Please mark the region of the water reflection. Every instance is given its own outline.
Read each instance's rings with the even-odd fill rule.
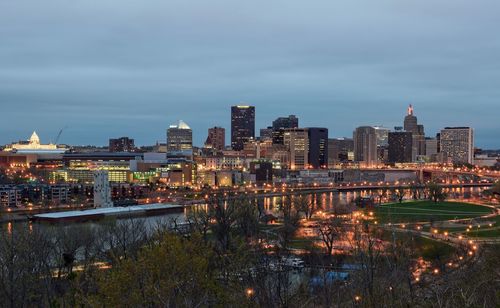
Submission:
[[[379,190],[368,190],[350,191],[334,192],[308,193],[309,201],[314,203],[315,207],[320,206],[324,211],[332,210],[336,207],[343,206],[352,203],[358,196],[363,197],[373,197],[376,201],[379,196],[385,195],[387,199],[390,195],[390,190],[377,189]],[[154,229],[160,224],[168,224],[174,221],[181,224],[185,222],[187,214],[191,211],[199,209],[206,209],[207,205],[202,204],[185,209],[184,213],[172,214],[166,214],[157,216],[141,217],[131,218],[134,220],[143,221],[145,225],[148,229]],[[445,189],[449,198],[466,200],[478,196],[484,188],[480,187],[458,187],[454,188]],[[284,199],[290,198],[293,203],[294,196],[285,197],[281,196],[266,197],[254,198],[252,201],[268,212],[277,212]],[[88,224],[91,226],[96,226],[103,223],[100,221],[77,223],[63,224],[57,224],[54,226],[65,227],[69,225],[80,224]],[[3,231],[12,234],[13,224],[9,222],[2,227]],[[412,199],[412,194],[411,189],[405,189],[405,199]],[[16,225],[28,224],[29,231],[33,230],[33,224],[30,222],[17,222]],[[34,223],[42,228],[47,228],[54,225]]]

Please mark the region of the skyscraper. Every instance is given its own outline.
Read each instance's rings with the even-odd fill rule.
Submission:
[[[412,155],[413,147],[412,132],[406,132],[398,131],[396,132],[389,132],[388,137],[388,162],[393,163],[403,163],[412,162]]]
[[[217,127],[208,128],[208,134],[207,138],[205,142],[205,147],[214,149],[218,151],[220,151],[224,150],[225,146],[225,129],[221,127]]]
[[[446,153],[453,163],[466,163],[473,164],[474,146],[474,138],[473,129],[470,127],[447,127],[442,129],[440,135],[440,151]]]
[[[307,127],[309,144],[308,159],[309,166],[315,169],[326,168],[328,167],[328,128],[309,127],[308,129]]]
[[[380,147],[387,147],[388,145],[388,135],[390,130],[391,129],[380,126],[374,126],[377,138],[377,146]]]
[[[255,139],[255,106],[231,106],[231,146],[233,150],[239,151],[243,150],[244,143],[252,139]]]
[[[414,110],[412,105],[410,104],[407,110],[407,114],[404,119],[404,129],[406,132],[410,132],[414,135],[412,137],[413,141],[412,160],[416,160],[417,156],[425,155],[425,137],[424,126],[418,124],[417,118],[414,114]]]
[[[412,105],[410,104],[407,110],[407,114],[404,119],[404,130],[408,132],[417,133],[418,131],[418,121],[416,116],[414,116],[414,110]]]
[[[308,130],[304,128],[290,128],[284,130],[284,144],[289,151],[290,155],[290,159],[289,168],[293,170],[304,169],[308,168],[309,163],[308,161],[309,143],[308,134]]]
[[[171,125],[167,130],[167,152],[179,152],[192,151],[192,131],[190,127],[184,122],[181,120],[175,125]]]
[[[354,145],[354,160],[359,162],[363,162],[369,165],[377,163],[377,138],[376,133],[374,128],[370,126],[362,126],[355,129],[353,133]]]
[[[351,153],[351,156],[354,149],[354,143],[353,139],[349,138],[334,138],[328,140],[328,155],[329,167],[333,167],[336,163],[340,162],[349,161],[349,153]]]
[[[298,128],[299,120],[295,115],[290,115],[287,117],[280,117],[273,121],[272,125],[273,133],[273,144],[283,144],[284,142],[283,138],[284,134],[284,130],[290,128]]]

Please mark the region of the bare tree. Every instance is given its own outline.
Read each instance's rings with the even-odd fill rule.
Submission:
[[[342,220],[338,218],[332,216],[332,217],[321,221],[316,225],[316,229],[324,244],[326,248],[326,252],[329,257],[333,254],[334,244],[341,236],[345,231]]]

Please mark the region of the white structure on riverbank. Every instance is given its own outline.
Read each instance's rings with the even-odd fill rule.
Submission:
[[[94,196],[94,208],[100,208],[113,207],[113,203],[111,199],[111,191],[109,183],[108,174],[108,170],[98,170],[94,172],[94,190],[93,188]]]

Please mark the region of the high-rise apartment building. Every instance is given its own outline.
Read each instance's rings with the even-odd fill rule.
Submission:
[[[122,138],[113,139],[109,139],[109,152],[134,152],[135,150],[134,139],[133,139],[126,137],[120,137]]]
[[[231,106],[231,146],[233,150],[237,151],[241,151],[244,147],[244,143],[252,139],[255,139],[255,106]]]
[[[389,132],[388,137],[388,163],[405,163],[412,162],[413,141],[412,136],[414,135],[410,132],[406,132],[399,131],[395,132]]]
[[[353,133],[354,147],[354,160],[360,162],[370,165],[377,163],[377,139],[376,132],[374,128],[370,126],[362,126],[355,129]]]
[[[289,168],[293,170],[305,169],[309,167],[309,163],[308,159],[309,153],[309,147],[308,130],[304,128],[290,128],[284,130],[284,145],[288,148],[290,155]]]
[[[470,127],[447,127],[442,129],[440,135],[440,151],[447,154],[453,163],[466,163],[473,164],[474,146],[474,138],[473,129]]]
[[[175,125],[171,125],[167,130],[167,152],[181,152],[192,151],[193,148],[192,143],[192,131],[190,127],[184,122],[181,120]]]
[[[221,127],[217,127],[208,128],[208,136],[205,142],[205,147],[217,150],[217,151],[221,151],[225,149],[225,129]]]
[[[328,166],[328,128],[309,127],[307,128],[309,144],[308,157],[308,163],[310,167],[314,169],[327,168]]]

